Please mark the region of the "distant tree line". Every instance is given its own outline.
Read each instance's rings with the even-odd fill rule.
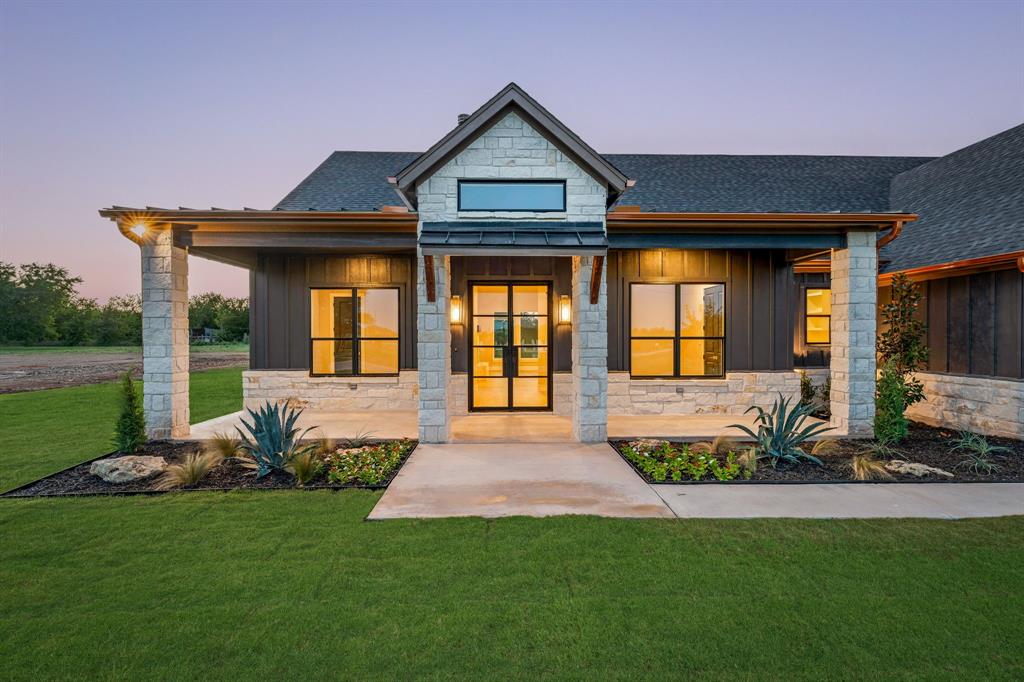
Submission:
[[[115,296],[102,305],[91,299],[80,296],[77,290],[83,279],[71,275],[68,269],[52,264],[29,263],[18,266],[0,261],[0,344],[35,345],[139,345],[142,339],[141,318],[141,297],[137,295]],[[226,342],[244,341],[248,332],[248,299],[232,298],[213,293],[206,293],[189,298],[189,324],[192,331],[212,330],[212,340]]]

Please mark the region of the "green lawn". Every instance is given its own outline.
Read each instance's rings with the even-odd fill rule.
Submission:
[[[0,354],[60,353],[79,352],[113,353],[132,352],[141,354],[142,346],[6,346],[0,345]],[[214,343],[210,344],[195,344],[190,346],[190,353],[217,352],[248,352],[249,348],[247,343]]]
[[[4,679],[185,679],[448,678],[665,679],[1022,679],[1024,668],[1024,517],[963,521],[636,521],[583,518],[364,522],[379,494],[286,491],[265,493],[187,493],[155,497],[0,500],[0,670]],[[63,464],[75,436],[102,452],[112,420],[101,399],[109,387],[47,391],[12,413],[12,396],[0,397],[0,462],[18,481]],[[194,376],[193,408],[197,419],[238,407],[237,369]],[[48,453],[50,463],[26,463]]]

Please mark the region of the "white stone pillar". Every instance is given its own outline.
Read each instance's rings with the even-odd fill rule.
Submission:
[[[188,316],[188,269],[187,250],[174,246],[172,229],[167,226],[154,226],[145,234],[141,248],[142,272],[142,310],[144,403],[147,434],[152,439],[185,438],[189,436],[189,339]]]
[[[447,390],[450,376],[451,342],[449,311],[449,260],[447,256],[433,256],[436,301],[428,302],[427,295],[424,258],[418,253],[417,268],[417,363],[419,387],[419,440],[424,443],[443,443],[448,441],[450,428]]]
[[[831,425],[837,428],[838,433],[853,436],[872,436],[875,411],[876,355],[877,262],[876,233],[874,229],[848,231],[846,248],[833,250],[831,258],[831,394]]]
[[[591,280],[595,260],[593,256],[575,256],[572,263],[572,379],[574,399],[572,418],[573,437],[580,442],[604,442],[607,438],[607,385],[608,381],[607,362],[608,351],[607,340],[607,289],[605,265],[603,261],[598,302],[591,305],[590,298]]]

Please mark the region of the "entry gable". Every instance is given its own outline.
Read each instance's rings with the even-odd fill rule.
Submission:
[[[493,127],[509,120],[510,114],[521,120],[546,139],[607,190],[607,205],[611,204],[632,183],[616,168],[514,83],[510,83],[438,142],[408,165],[389,181],[412,207],[417,207],[417,186],[426,181],[449,160],[471,146],[476,140]]]

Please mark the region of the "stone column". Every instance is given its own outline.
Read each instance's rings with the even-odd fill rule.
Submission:
[[[142,274],[142,313],[144,404],[147,434],[153,439],[186,438],[189,434],[189,339],[188,316],[188,269],[187,250],[174,246],[172,229],[167,226],[155,226],[146,233],[141,246]]]
[[[443,443],[449,440],[449,417],[447,391],[450,376],[451,340],[449,321],[449,259],[445,256],[433,256],[436,298],[434,302],[427,301],[424,258],[420,252],[417,261],[417,363],[419,387],[419,441],[426,443]]]
[[[572,379],[574,399],[572,418],[573,437],[580,442],[604,442],[607,438],[607,385],[608,381],[607,362],[607,284],[603,261],[599,295],[597,304],[590,303],[591,278],[594,266],[594,256],[577,256],[573,258],[572,275]]]
[[[876,355],[877,265],[876,231],[872,229],[848,231],[846,248],[833,250],[831,258],[831,394],[831,425],[837,428],[838,433],[853,436],[872,436],[875,411]]]

